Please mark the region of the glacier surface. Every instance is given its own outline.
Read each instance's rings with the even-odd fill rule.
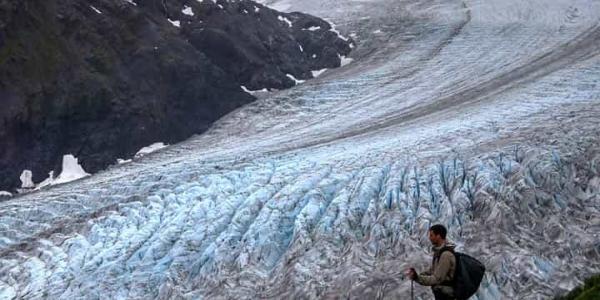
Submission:
[[[567,291],[600,268],[600,2],[592,0],[468,0],[368,0],[265,0],[265,5],[311,13],[330,20],[342,34],[356,40],[352,63],[285,91],[280,91],[227,115],[205,134],[84,179],[0,202],[0,299],[208,299],[309,298],[404,299],[410,296],[410,283],[401,275],[409,265],[423,270],[429,263],[427,228],[434,223],[445,223],[459,249],[481,259],[489,270],[475,299],[543,299]],[[429,289],[416,287],[416,299],[431,299]]]

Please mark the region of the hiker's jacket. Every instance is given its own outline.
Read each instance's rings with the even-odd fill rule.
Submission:
[[[432,264],[429,270],[418,275],[416,280],[420,285],[431,286],[435,294],[441,293],[448,296],[452,296],[454,295],[452,287],[451,287],[456,265],[456,259],[452,251],[440,251],[446,248],[454,249],[455,245],[447,242],[445,244],[439,247],[432,247],[433,255]]]

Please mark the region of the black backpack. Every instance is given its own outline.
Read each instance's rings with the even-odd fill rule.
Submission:
[[[485,266],[478,260],[466,254],[454,251],[450,248],[444,248],[439,253],[440,256],[444,251],[449,251],[453,253],[456,259],[456,265],[453,280],[443,285],[449,285],[453,287],[455,298],[459,300],[466,300],[476,293],[484,276],[485,270]]]

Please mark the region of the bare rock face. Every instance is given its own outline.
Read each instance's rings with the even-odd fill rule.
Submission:
[[[218,118],[240,106],[253,101],[254,97],[244,92],[241,84],[252,90],[266,88],[287,88],[296,84],[292,78],[311,79],[311,70],[340,66],[340,57],[349,53],[351,44],[333,31],[327,22],[302,13],[281,13],[250,1],[142,1],[106,0],[84,1],[51,0],[42,2],[27,1],[0,1],[0,154],[0,190],[11,190],[20,185],[19,174],[24,169],[32,170],[35,183],[43,180],[51,169],[59,173],[62,155],[69,153],[77,156],[87,172],[96,172],[115,162],[117,158],[131,157],[137,150],[156,141],[174,143],[206,130]]]
[[[312,78],[311,70],[340,67],[339,56],[348,54],[350,50],[348,42],[338,36],[327,22],[315,17],[300,13],[285,14],[267,8],[250,1],[220,2],[216,4],[211,1],[204,1],[199,5],[198,14],[193,16],[186,15],[176,9],[173,13],[174,17],[182,20],[183,33],[195,47],[199,49],[241,83],[251,89],[259,89],[265,87],[288,88],[296,84],[287,74],[301,80]]]

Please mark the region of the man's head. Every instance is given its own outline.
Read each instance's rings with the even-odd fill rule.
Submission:
[[[443,244],[445,242],[446,238],[447,230],[444,226],[440,224],[436,224],[436,225],[431,226],[429,230],[429,238],[431,242],[434,246],[439,246]]]

